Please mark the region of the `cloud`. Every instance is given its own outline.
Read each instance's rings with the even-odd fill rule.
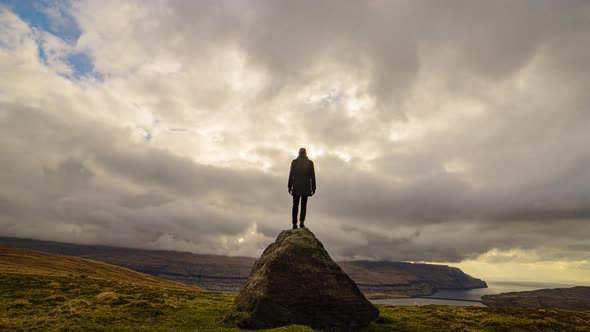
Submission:
[[[309,202],[309,224],[335,257],[450,262],[475,259],[490,252],[507,252],[501,260],[519,260],[510,253],[524,251],[535,260],[588,260],[590,228],[590,152],[585,148],[590,125],[587,110],[590,80],[583,70],[590,56],[586,2],[424,2],[369,1],[365,2],[216,1],[202,2],[76,1],[65,7],[80,33],[73,45],[57,34],[33,28],[5,7],[0,14],[0,107],[0,183],[0,223],[3,234],[56,240],[255,256],[290,222],[290,197],[285,186],[289,163],[300,146],[306,146],[317,167],[318,193]],[[94,74],[68,75],[68,56],[84,53],[92,60]],[[45,49],[46,59],[39,59],[39,48]]]

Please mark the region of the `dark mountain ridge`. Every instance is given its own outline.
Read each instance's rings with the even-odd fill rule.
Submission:
[[[0,237],[0,245],[21,248],[26,248],[44,252],[87,258],[104,262],[162,278],[197,285],[211,291],[237,292],[244,284],[256,259],[249,257],[236,257],[196,254],[185,252],[124,248],[96,245],[84,245],[5,237]],[[380,261],[343,261],[338,263],[365,294],[383,294],[387,296],[417,296],[430,295],[440,289],[466,289],[487,287],[485,281],[469,276],[457,268],[443,265]]]
[[[575,286],[577,287],[565,288],[543,289],[531,291],[511,292],[489,295],[482,296],[483,303],[488,306],[501,307],[547,308],[555,308],[567,310],[590,310],[590,287],[582,286]]]

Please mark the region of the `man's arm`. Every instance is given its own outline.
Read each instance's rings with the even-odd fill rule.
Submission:
[[[293,182],[293,174],[294,162],[292,161],[290,168],[288,180],[288,192],[290,193],[292,192]]]
[[[316,190],[316,182],[314,166],[313,161],[311,163],[311,184],[312,196],[315,192]]]

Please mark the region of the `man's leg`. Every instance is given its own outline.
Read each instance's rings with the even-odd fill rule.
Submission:
[[[293,198],[292,217],[292,222],[296,227],[297,221],[298,208],[299,204],[300,196],[293,194]]]
[[[300,223],[300,227],[304,227],[304,223],[306,215],[306,208],[308,196],[302,196],[301,199],[301,206]]]

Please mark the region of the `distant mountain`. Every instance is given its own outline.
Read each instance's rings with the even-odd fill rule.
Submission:
[[[458,268],[444,265],[409,263],[405,262],[371,261],[347,261],[338,263],[342,268],[357,284],[363,292],[369,294],[382,293],[389,294],[393,293],[410,296],[415,296],[430,295],[440,289],[462,289],[487,288],[487,284],[483,281],[466,274]]]
[[[590,310],[590,287],[578,286],[577,287],[567,288],[544,289],[531,291],[512,292],[490,295],[486,295],[482,297],[483,303],[488,306],[503,307],[547,308],[552,308],[570,310]]]
[[[248,257],[233,257],[158,250],[150,250],[74,244],[13,238],[0,237],[0,245],[22,248],[27,248],[45,252],[82,257],[120,266],[162,278],[197,285],[208,290],[234,292],[238,291],[245,282],[256,259]],[[400,296],[413,296],[430,295],[439,289],[467,289],[488,287],[484,281],[467,275],[457,268],[444,265],[418,264],[402,262],[345,261],[338,263],[342,268],[357,284],[361,291],[368,295],[382,294]]]
[[[62,255],[48,253],[27,249],[0,246],[0,274],[50,276],[54,277],[63,276],[72,276],[107,280],[147,287],[154,287],[174,290],[197,291],[203,291],[203,289],[193,286],[169,280],[165,280],[117,266],[87,259]]]

